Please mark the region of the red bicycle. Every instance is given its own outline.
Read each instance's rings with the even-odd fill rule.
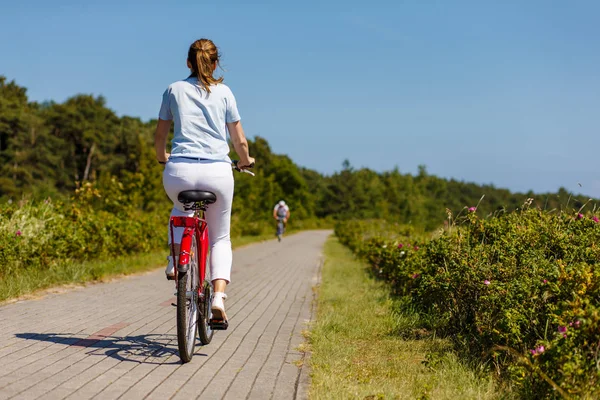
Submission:
[[[211,308],[213,296],[213,289],[208,265],[209,245],[208,227],[204,214],[208,206],[216,201],[216,195],[212,192],[196,190],[189,190],[178,193],[178,200],[183,204],[185,210],[194,212],[193,217],[171,217],[170,224],[171,243],[173,244],[173,227],[184,227],[180,248],[178,264],[175,269],[175,276],[177,300],[177,334],[179,354],[183,363],[189,362],[192,358],[194,350],[197,330],[201,344],[205,345],[211,342],[215,330],[227,329],[227,321],[213,319]],[[255,175],[247,170],[238,168],[237,161],[233,161],[233,167],[238,171]]]

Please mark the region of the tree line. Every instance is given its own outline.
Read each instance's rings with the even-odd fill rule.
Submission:
[[[152,142],[156,120],[143,121],[139,118],[126,116],[120,117],[108,107],[104,97],[85,94],[74,95],[62,103],[52,101],[41,103],[29,101],[26,88],[0,75],[0,201],[17,200],[25,196],[35,200],[49,197],[68,200],[76,189],[86,182],[93,183],[105,197],[97,207],[115,206],[108,198],[116,191],[121,191],[121,200],[144,211],[169,208],[169,202],[162,188],[161,166],[156,163]],[[513,193],[505,189],[437,177],[427,173],[426,166],[420,166],[417,174],[404,173],[398,170],[378,172],[365,168],[355,169],[346,161],[339,172],[329,175],[296,165],[288,156],[274,153],[265,138],[255,137],[250,143],[251,152],[258,161],[255,178],[240,175],[236,176],[234,218],[251,227],[269,220],[273,205],[280,199],[286,199],[296,220],[328,219],[333,220],[379,218],[405,223],[429,230],[443,225],[450,211],[455,215],[466,207],[476,206],[484,214],[515,210],[531,197],[538,207],[548,209],[571,207],[579,208],[590,200],[584,196],[575,196],[562,188],[556,193]]]

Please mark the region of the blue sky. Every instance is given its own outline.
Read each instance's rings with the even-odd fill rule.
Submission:
[[[94,1],[33,1],[4,3],[0,17],[0,73],[28,88],[30,99],[62,101],[77,93],[103,94],[117,114],[138,116],[145,120],[156,117],[162,93],[171,82],[188,76],[185,59],[190,42],[202,37],[212,38],[222,51],[225,81],[235,93],[247,134],[265,136],[275,152],[288,154],[296,163],[328,174],[338,170],[346,157],[356,167],[365,166],[381,172],[396,167],[411,174],[423,163],[431,174],[525,191],[554,191],[562,186],[600,199],[600,1],[449,1],[384,1],[223,2]]]

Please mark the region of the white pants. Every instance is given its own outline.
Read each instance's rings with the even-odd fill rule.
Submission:
[[[234,185],[232,169],[228,162],[173,158],[166,164],[163,174],[163,185],[168,197],[175,203],[170,216],[192,216],[193,212],[185,211],[182,204],[177,199],[179,192],[187,190],[203,190],[213,192],[217,198],[216,202],[208,206],[205,216],[208,224],[210,245],[210,264],[211,280],[223,279],[229,282],[232,263],[232,250],[230,236],[230,229],[231,213]],[[184,227],[174,229],[173,239],[176,244],[181,243]],[[171,237],[169,232],[168,239],[170,244]]]

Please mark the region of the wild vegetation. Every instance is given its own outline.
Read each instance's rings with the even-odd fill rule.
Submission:
[[[464,215],[450,221],[449,228],[430,235],[416,233],[412,230],[378,221],[346,221],[337,225],[336,232],[340,240],[368,262],[374,275],[388,282],[394,293],[408,302],[425,322],[419,329],[426,329],[429,335],[452,338],[458,350],[468,359],[479,360],[488,364],[504,384],[516,387],[524,398],[600,398],[600,372],[598,368],[600,335],[600,227],[597,210],[592,207],[589,213],[563,210],[545,211],[532,207],[529,200],[518,211],[485,217],[474,206],[464,210]]]

